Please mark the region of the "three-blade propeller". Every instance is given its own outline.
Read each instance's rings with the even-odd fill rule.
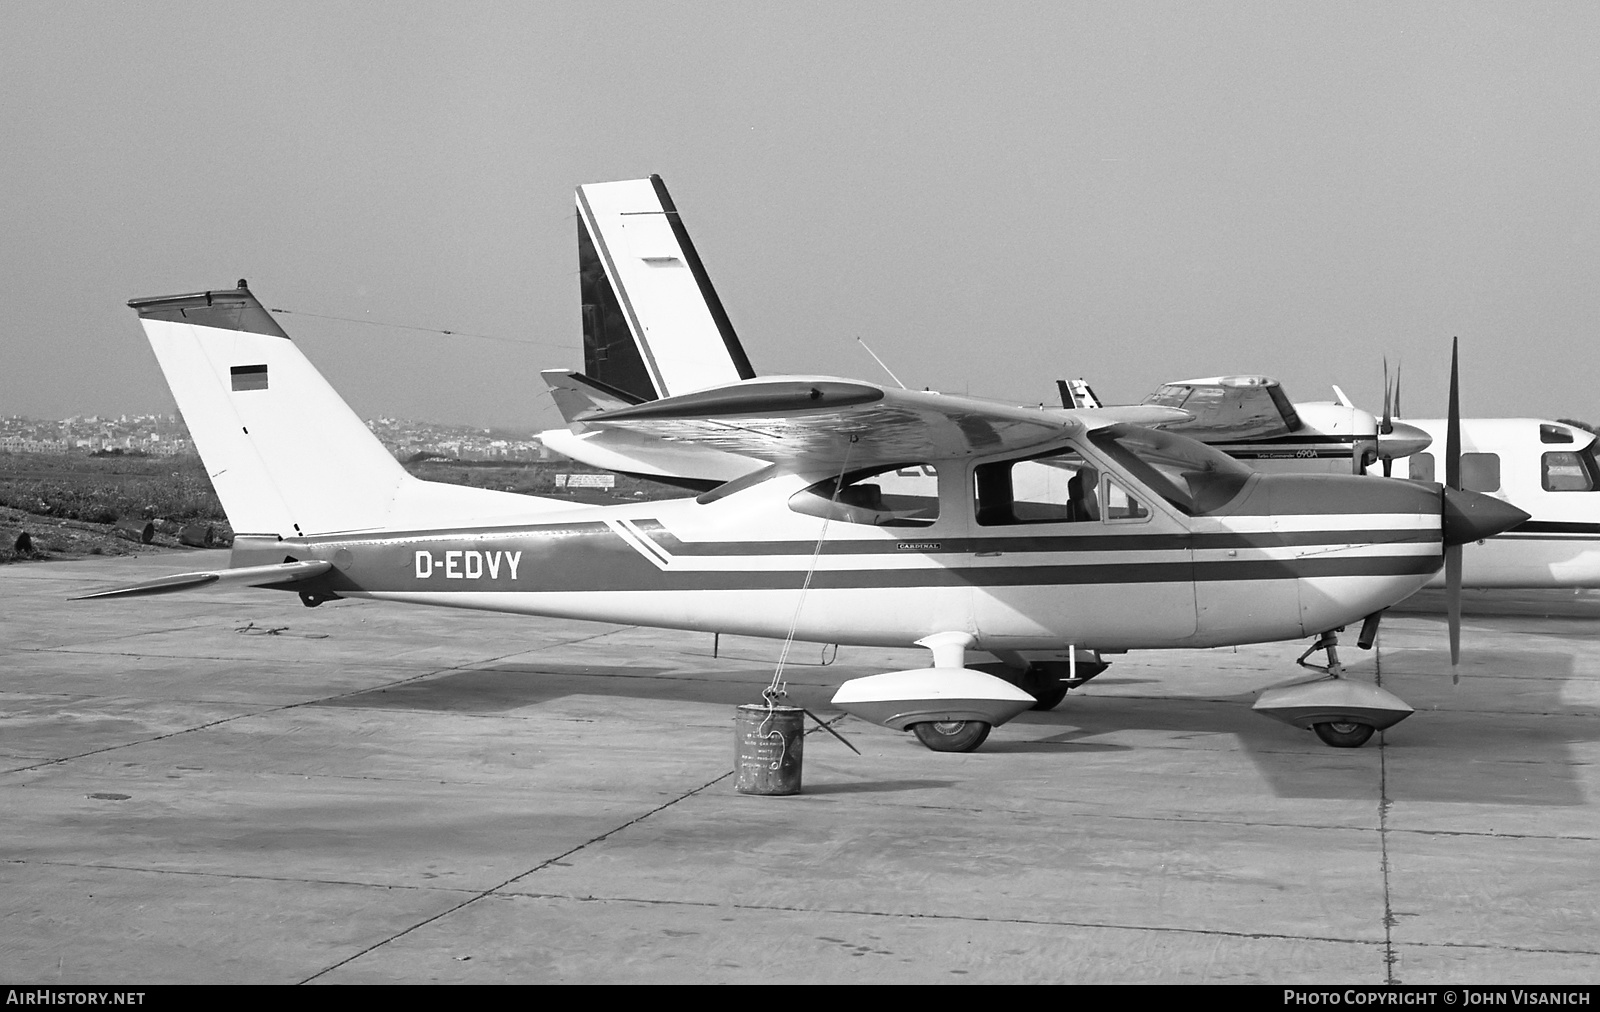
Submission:
[[[1383,363],[1384,373],[1384,391],[1383,414],[1377,428],[1377,452],[1383,463],[1383,476],[1391,477],[1393,461],[1426,450],[1431,443],[1430,435],[1420,428],[1395,420],[1400,413],[1400,368],[1397,363],[1392,386],[1390,380],[1386,356]]]

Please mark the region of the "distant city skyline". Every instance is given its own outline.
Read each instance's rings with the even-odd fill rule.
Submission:
[[[55,420],[12,415],[0,418],[0,453],[135,452],[159,456],[197,453],[180,415],[174,412],[115,416],[81,415]],[[440,456],[477,461],[502,460],[530,461],[551,459],[553,455],[529,432],[489,427],[454,425],[418,420],[381,417],[365,420],[370,431],[401,461],[421,455]]]
[[[1450,337],[1461,336],[1463,403],[1468,415],[1595,418],[1592,347],[1600,327],[1600,130],[1600,8],[1586,3],[1290,5],[1246,0],[1101,4],[643,4],[606,0],[480,6],[441,2],[218,4],[179,0],[155,5],[14,3],[0,7],[0,166],[6,318],[0,325],[0,415],[163,412],[173,403],[126,300],[233,285],[242,276],[357,413],[538,430],[559,423],[538,371],[581,364],[573,190],[579,183],[662,174],[757,370],[889,380],[855,340],[860,336],[907,384],[1022,403],[1053,402],[1055,378],[1087,377],[1105,401],[1134,402],[1168,379],[1244,373],[1275,375],[1295,401],[1330,400],[1335,382],[1365,408],[1381,408],[1383,359],[1401,367],[1408,415],[1443,414]]]

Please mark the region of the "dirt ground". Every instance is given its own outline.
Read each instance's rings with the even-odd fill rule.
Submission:
[[[194,550],[179,544],[176,536],[157,532],[151,544],[140,543],[135,532],[120,531],[116,526],[26,513],[13,508],[0,506],[0,564],[71,560],[94,556],[150,555]],[[31,546],[19,547],[20,536],[25,533]]]
[[[218,547],[227,545],[231,532],[197,458],[164,459],[131,457],[97,458],[75,455],[0,454],[0,564],[79,559],[92,556],[128,556],[192,550],[178,541],[183,523],[214,527]],[[492,488],[592,504],[677,497],[690,492],[621,475],[612,490],[566,489],[556,483],[558,472],[593,473],[593,469],[565,462],[490,465],[427,459],[407,466],[410,472],[425,480]],[[179,518],[157,521],[152,543],[141,543],[139,530],[152,517]]]

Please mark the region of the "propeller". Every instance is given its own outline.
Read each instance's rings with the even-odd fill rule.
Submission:
[[[1462,559],[1463,545],[1458,543],[1445,546],[1445,570],[1448,622],[1453,684],[1459,684],[1459,669],[1461,613]],[[1460,490],[1460,430],[1458,352],[1458,337],[1453,337],[1450,380],[1448,397],[1445,466],[1445,486],[1447,490]]]
[[[1395,459],[1421,452],[1431,445],[1431,436],[1420,428],[1394,420],[1400,413],[1400,366],[1397,362],[1392,387],[1386,357],[1383,362],[1384,374],[1384,392],[1383,415],[1378,425],[1378,454],[1383,462],[1383,473],[1386,478],[1392,476],[1392,464]]]
[[[1442,492],[1442,528],[1449,636],[1453,683],[1459,684],[1459,667],[1461,621],[1462,553],[1466,543],[1483,539],[1516,526],[1530,518],[1526,512],[1489,495],[1462,489],[1460,476],[1461,452],[1461,425],[1459,399],[1458,341],[1453,338],[1445,455],[1445,480]]]

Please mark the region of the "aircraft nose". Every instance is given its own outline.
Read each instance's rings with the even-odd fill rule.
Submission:
[[[1427,449],[1431,444],[1431,437],[1427,432],[1416,426],[1397,421],[1392,423],[1392,431],[1378,435],[1380,457],[1391,459],[1403,458]]]
[[[1471,491],[1444,488],[1442,492],[1442,530],[1444,545],[1456,545],[1484,539],[1507,530],[1529,519],[1531,514],[1489,495]]]

